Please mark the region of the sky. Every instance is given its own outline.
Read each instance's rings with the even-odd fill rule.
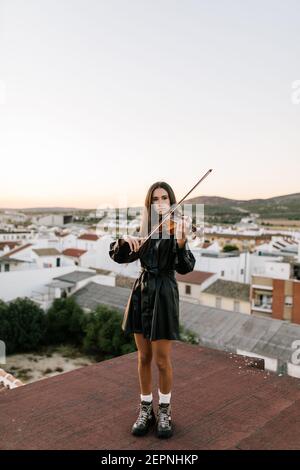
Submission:
[[[179,201],[209,169],[214,169],[189,197],[209,195],[239,199],[264,198],[299,192],[300,152],[300,99],[295,99],[295,91],[300,93],[300,1],[246,0],[83,0],[0,0],[0,208],[56,206],[94,208],[143,205],[148,187],[156,181],[166,181],[172,186]]]

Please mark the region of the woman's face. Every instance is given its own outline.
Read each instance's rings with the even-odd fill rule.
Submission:
[[[152,201],[151,203],[156,211],[157,212],[161,214],[165,213],[169,210],[170,206],[170,201],[168,193],[165,189],[161,188],[157,188],[153,191],[152,196]]]

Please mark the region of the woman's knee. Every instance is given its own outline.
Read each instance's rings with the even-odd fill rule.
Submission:
[[[160,357],[156,358],[156,365],[159,370],[162,371],[169,369],[171,366],[171,362],[169,357],[167,356],[165,357]]]
[[[139,352],[138,355],[138,361],[140,365],[145,366],[150,365],[152,361],[152,353],[150,352],[145,353]]]

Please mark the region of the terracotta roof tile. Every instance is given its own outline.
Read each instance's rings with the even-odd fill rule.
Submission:
[[[177,281],[182,282],[194,284],[201,284],[207,279],[216,274],[214,273],[202,271],[197,271],[193,271],[183,275],[178,273],[176,273],[176,277]]]
[[[20,246],[20,242],[10,241],[3,241],[5,242],[0,242],[0,250],[3,250],[5,246],[8,246],[12,251],[15,247],[19,247]]]
[[[78,240],[83,240],[96,241],[101,237],[97,236],[99,235],[93,234],[85,233],[87,234],[83,234],[78,237]]]
[[[0,370],[0,391],[5,391],[3,390],[11,389],[24,385],[20,380],[15,378],[12,374],[7,373],[5,370],[1,369]]]
[[[61,252],[55,248],[37,248],[32,250],[39,256],[56,256],[61,254]]]
[[[30,243],[26,244],[25,244],[14,249],[2,256],[3,258],[6,257],[10,257],[10,256],[15,254],[16,253],[29,247],[33,245]]]
[[[86,253],[87,251],[88,250],[84,250],[72,248],[67,248],[69,249],[65,249],[62,253],[63,255],[73,257],[79,257]]]

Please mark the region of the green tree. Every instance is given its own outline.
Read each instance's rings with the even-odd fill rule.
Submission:
[[[0,340],[4,342],[6,346],[6,351],[7,353],[9,330],[10,328],[8,318],[8,311],[7,313],[8,308],[6,303],[0,299]]]
[[[36,349],[42,342],[45,331],[45,315],[43,310],[31,300],[26,297],[24,298],[17,298],[4,307],[2,302],[0,308],[0,333],[1,339],[5,342],[7,354],[30,351]]]
[[[84,327],[86,320],[86,315],[72,296],[67,298],[63,298],[55,299],[51,306],[46,313],[46,331],[45,340],[46,344],[54,344],[69,343],[80,346],[82,343],[84,335]]]
[[[228,244],[226,245],[224,245],[223,249],[223,253],[224,252],[239,251],[238,247],[236,245]]]
[[[132,352],[136,350],[134,339],[125,334],[121,328],[122,317],[120,313],[114,309],[103,305],[99,305],[94,312],[89,313],[87,323],[85,329],[86,334],[83,343],[84,352],[98,355],[104,354],[108,358]]]

